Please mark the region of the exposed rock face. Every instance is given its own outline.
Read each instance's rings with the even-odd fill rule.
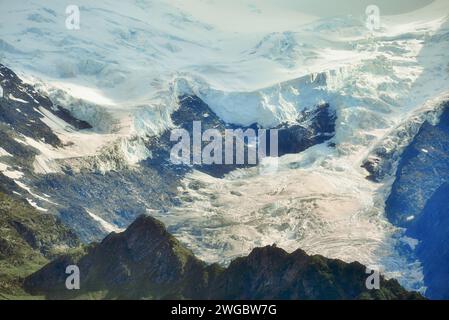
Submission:
[[[419,217],[413,225],[407,230],[407,234],[419,240],[416,250],[417,255],[423,263],[424,271],[424,280],[427,287],[426,296],[435,299],[449,299],[449,241],[448,237],[449,231],[449,183],[447,182],[438,188],[427,202]]]
[[[328,103],[315,106],[302,112],[295,123],[283,123],[276,127],[263,129],[278,129],[278,156],[301,152],[314,145],[330,140],[335,135],[335,127],[336,115]],[[171,116],[173,124],[177,127],[184,129],[193,137],[193,121],[200,121],[202,132],[209,129],[217,129],[224,138],[225,129],[241,130],[245,132],[249,130],[254,130],[256,141],[260,140],[258,129],[262,129],[260,125],[256,123],[246,127],[224,122],[213,112],[211,108],[198,97],[185,95],[179,98],[179,108]],[[249,167],[259,164],[260,158],[253,164],[249,164],[248,157],[248,139],[244,138],[244,164],[236,164],[236,144],[233,145],[233,164],[194,164],[192,167],[215,177],[222,177],[227,173],[239,168]],[[170,149],[176,142],[170,141],[170,131],[166,131],[160,136],[150,140],[147,146],[153,153],[150,163],[168,163],[170,158]],[[268,131],[266,135],[266,153],[269,155],[271,143]],[[223,138],[222,159],[224,163],[225,159],[225,147]],[[190,159],[193,160],[193,146],[191,140],[191,148]],[[176,170],[187,170],[190,168],[177,166]],[[210,142],[206,141],[201,143],[202,149]],[[257,146],[253,149],[258,150]]]
[[[61,220],[76,231],[84,242],[99,241],[108,233],[88,214],[87,210],[99,216],[103,219],[119,228],[123,228],[127,226],[137,217],[150,208],[154,210],[164,210],[176,204],[176,188],[182,175],[177,172],[163,166],[143,165],[141,167],[131,168],[125,168],[121,170],[107,172],[103,174],[96,172],[87,172],[60,174],[49,174],[37,177],[34,184],[39,191],[51,195],[60,206],[56,208]]]
[[[368,179],[377,182],[381,182],[386,178],[395,175],[397,167],[397,163],[402,159],[402,156],[406,149],[412,142],[424,125],[428,125],[432,122],[439,118],[439,114],[449,107],[449,102],[438,102],[430,108],[418,114],[414,114],[405,121],[391,131],[371,152],[367,159],[363,162],[362,166],[369,172]]]
[[[395,181],[392,187],[391,194],[386,202],[387,206],[387,212],[389,219],[394,223],[406,227],[415,223],[413,218],[417,218],[421,213],[427,201],[444,182],[449,180],[449,105],[440,117],[440,122],[434,126],[427,122],[424,123],[410,145],[404,151],[399,162]]]
[[[419,294],[406,292],[395,280],[381,279],[380,290],[368,290],[365,286],[366,277],[365,268],[357,263],[348,264],[338,260],[333,260],[318,256],[309,256],[299,249],[290,255],[282,249],[271,246],[256,249],[248,256],[234,260],[226,270],[215,264],[209,266],[199,260],[168,233],[163,225],[152,217],[139,217],[124,233],[108,235],[99,245],[94,245],[82,256],[64,256],[57,259],[26,279],[25,286],[30,293],[43,294],[52,299],[93,297],[107,299],[123,298],[136,299],[150,298],[154,299],[175,298],[198,299],[412,299],[422,298]],[[81,290],[65,290],[65,267],[70,264],[76,264],[80,268]]]
[[[3,91],[3,96],[0,96],[0,122],[6,124],[16,132],[32,138],[38,141],[43,141],[55,147],[59,147],[63,145],[57,136],[42,120],[44,117],[43,112],[46,111],[62,119],[70,125],[77,129],[92,128],[87,122],[74,118],[69,111],[60,106],[54,105],[49,98],[44,96],[36,91],[31,85],[24,83],[13,71],[1,64],[0,65],[0,80]]]
[[[404,150],[399,163],[395,181],[390,195],[386,202],[386,212],[389,219],[396,225],[407,228],[406,235],[419,241],[416,250],[417,256],[423,265],[424,273],[424,281],[427,288],[426,295],[430,298],[449,298],[449,255],[448,251],[449,245],[447,235],[449,231],[449,208],[447,204],[448,197],[449,171],[449,106],[447,106],[441,116],[438,124],[432,126],[429,122],[424,123],[410,145]]]
[[[322,104],[313,109],[304,111],[297,120],[297,124],[283,125],[276,127],[279,131],[279,155],[292,154],[301,152],[314,145],[322,143],[331,139],[335,134],[335,128],[336,114],[331,108],[329,104]]]

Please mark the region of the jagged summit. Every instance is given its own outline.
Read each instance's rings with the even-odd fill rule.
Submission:
[[[365,286],[366,275],[364,266],[358,263],[348,264],[338,260],[327,259],[321,256],[310,256],[300,249],[290,254],[283,250],[274,246],[255,248],[248,256],[236,259],[225,269],[215,264],[208,265],[196,258],[193,253],[167,232],[163,224],[150,216],[141,216],[122,233],[112,233],[99,244],[93,245],[84,255],[76,257],[64,256],[57,259],[26,279],[25,288],[32,294],[43,294],[52,299],[89,297],[107,299],[124,298],[141,299],[146,298],[161,299],[174,298],[197,299],[414,299],[422,298],[419,294],[406,292],[395,280],[386,280],[382,277],[380,290],[367,290]],[[80,268],[81,278],[81,289],[77,291],[65,290],[65,268],[67,264],[75,264]]]

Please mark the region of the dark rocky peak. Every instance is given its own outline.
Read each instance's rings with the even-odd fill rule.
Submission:
[[[281,249],[274,246],[268,246],[261,248],[256,248],[248,256],[234,260],[226,270],[217,277],[214,286],[216,297],[223,299],[314,299],[322,300],[359,299],[413,299],[420,298],[419,294],[406,292],[395,280],[387,280],[380,275],[380,290],[370,290],[365,287],[367,278],[366,267],[357,262],[349,263],[334,259],[329,259],[319,255],[309,256],[303,251],[299,249],[290,254]]]
[[[366,276],[365,269],[361,264],[355,263],[350,264],[337,260],[328,259],[321,256],[309,256],[300,249],[290,254],[279,248],[272,246],[254,249],[247,257],[237,258],[225,269],[215,264],[208,266],[197,258],[177,240],[167,232],[163,224],[149,216],[141,216],[126,231],[118,234],[112,233],[99,244],[92,245],[82,256],[63,256],[55,260],[26,279],[25,287],[31,294],[43,294],[50,298],[81,298],[92,297],[104,299],[128,298],[135,299],[149,298],[156,299],[176,298],[193,299],[358,299],[416,299],[422,297],[418,294],[406,292],[395,280],[381,279],[381,288],[377,290],[368,290],[365,286]],[[65,269],[68,264],[75,264],[79,267],[81,275],[81,290],[65,290]]]
[[[84,256],[74,258],[69,256],[59,258],[45,268],[39,273],[30,277],[25,284],[29,291],[33,293],[44,292],[51,297],[71,297],[77,294],[100,290],[108,290],[108,295],[123,298],[152,298],[156,299],[179,296],[181,297],[197,295],[196,291],[204,288],[204,281],[202,280],[205,264],[195,258],[193,254],[168,233],[162,223],[149,216],[141,216],[122,233],[111,233],[100,243],[92,246]],[[71,292],[65,289],[65,275],[60,273],[68,262],[79,267],[81,275],[81,292]]]
[[[181,255],[185,257],[194,255],[187,250],[183,250],[181,244],[168,232],[163,224],[159,221],[150,216],[143,215],[137,218],[124,232],[119,234],[113,233],[105,238],[98,247],[98,251],[104,248],[108,250],[110,246],[119,244],[118,249],[123,250],[123,252],[117,251],[117,254],[123,253],[131,256],[135,259],[142,260],[146,258],[152,259],[156,251],[162,259],[171,256]]]

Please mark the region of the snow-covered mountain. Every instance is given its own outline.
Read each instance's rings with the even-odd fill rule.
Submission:
[[[195,1],[77,1],[80,13],[80,29],[66,29],[66,2],[45,1],[0,2],[0,56],[3,63],[0,101],[14,106],[14,118],[26,110],[32,130],[17,127],[10,118],[1,121],[7,126],[8,144],[0,145],[0,170],[26,199],[42,211],[57,214],[86,240],[128,226],[138,214],[146,211],[163,221],[171,232],[205,261],[226,263],[235,257],[247,254],[255,247],[274,243],[290,252],[301,247],[308,253],[381,267],[389,277],[397,277],[407,288],[424,289],[422,266],[411,250],[399,249],[401,243],[414,244],[385,213],[385,206],[402,152],[412,141],[425,121],[436,125],[449,97],[449,5],[446,0],[437,0],[401,12],[396,5],[380,2],[380,28],[373,31],[366,27],[365,5],[359,12],[352,1],[321,14],[317,7],[297,7],[293,1],[231,1],[227,3]],[[160,162],[167,130],[181,124],[173,121],[173,111],[192,107],[179,97],[192,97],[205,104],[217,122],[243,127],[257,124],[265,129],[295,123],[304,111],[327,103],[336,115],[335,130],[329,143],[313,144],[303,152],[281,156],[277,172],[260,174],[260,167],[240,168],[223,177],[215,177],[197,168],[180,172]],[[14,83],[14,93],[4,85],[7,70],[11,70],[34,89]],[[27,163],[15,162],[21,156],[12,152],[15,143],[26,148]],[[53,103],[45,107],[41,101],[27,100],[33,89]]]

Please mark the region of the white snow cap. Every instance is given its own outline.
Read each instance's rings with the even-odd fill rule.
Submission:
[[[426,5],[429,1],[348,0],[337,4],[333,1],[282,1],[268,0],[255,2],[247,0],[216,1],[206,2],[198,0],[144,1],[76,1],[80,11],[80,30],[66,29],[66,3],[55,0],[49,0],[43,4],[28,0],[12,2],[1,2],[2,23],[9,26],[0,30],[0,51],[8,65],[16,71],[44,80],[49,86],[60,88],[76,98],[104,106],[121,121],[126,113],[133,119],[135,110],[144,108],[150,110],[174,107],[166,100],[171,93],[169,88],[179,77],[188,79],[193,87],[201,85],[201,94],[218,114],[227,120],[239,123],[259,122],[268,126],[290,119],[304,105],[315,102],[302,98],[290,100],[286,93],[277,91],[278,84],[311,74],[346,66],[353,66],[373,53],[356,49],[357,41],[366,39],[371,33],[365,26],[366,5],[374,3],[379,6],[383,24],[388,22],[388,15],[410,11]],[[407,27],[413,31],[414,23],[420,23],[421,16],[437,18],[444,15],[444,0],[432,3],[407,20]],[[396,22],[390,19],[392,23],[385,31],[396,31]],[[293,86],[285,89],[292,91],[300,89]],[[339,14],[344,18],[329,18]],[[121,125],[133,125],[131,121]]]

